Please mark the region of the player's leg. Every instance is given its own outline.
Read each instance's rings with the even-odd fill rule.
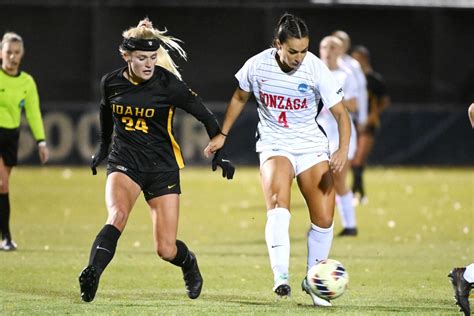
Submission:
[[[203,279],[200,273],[196,257],[194,253],[188,249],[187,245],[182,241],[177,239],[177,232],[179,216],[179,195],[175,193],[173,194],[168,194],[153,198],[147,201],[150,207],[151,214],[153,225],[153,230],[156,252],[162,259],[175,265],[181,267],[188,297],[194,299],[200,296],[203,283]]]
[[[140,186],[127,175],[120,172],[113,172],[108,175],[106,185],[106,204],[108,213],[108,217],[105,225],[96,237],[91,249],[88,266],[82,271],[79,277],[79,281],[81,289],[81,297],[83,301],[88,302],[93,300],[96,292],[101,274],[113,258],[119,237],[124,229],[130,213],[141,190]]]
[[[335,196],[335,192],[334,183],[328,161],[325,160],[300,173],[297,177],[299,187],[307,204],[309,210],[311,222],[311,228],[308,233],[308,246],[307,269],[314,265],[318,261],[328,258],[333,238],[333,223]],[[319,306],[331,306],[331,303],[318,297],[311,292],[307,283],[306,278],[304,278],[302,284],[302,289],[311,296],[314,305]]]
[[[453,286],[455,296],[456,304],[460,307],[460,311],[464,312],[465,315],[470,315],[470,310],[469,297],[471,289],[474,287],[474,263],[473,263],[464,268],[455,268],[450,272],[448,276],[450,279]]]
[[[363,168],[363,149],[360,143],[362,133],[358,133],[357,138],[357,149],[354,157],[351,162],[352,174],[352,191],[355,196],[355,199],[357,199],[357,203],[359,203],[359,199],[362,194],[363,188],[362,180]]]
[[[0,128],[0,230],[2,233],[2,240],[0,246],[1,250],[8,251],[16,250],[17,247],[11,236],[10,227],[10,215],[11,211],[9,195],[9,180],[11,173],[13,167],[17,165],[18,150],[19,132],[18,130],[11,130]]]
[[[335,185],[336,197],[336,201],[341,220],[343,226],[343,230],[337,236],[356,236],[357,232],[355,210],[353,203],[353,196],[352,192],[348,187],[346,183],[347,175],[350,167],[348,163],[346,163],[343,168],[342,172],[334,172],[332,173]]]
[[[181,240],[177,240],[177,233],[179,217],[179,194],[181,193],[180,186],[180,175],[178,170],[169,172],[162,172],[150,175],[147,179],[147,184],[144,189],[145,197],[150,208],[156,252],[163,259],[177,266],[181,267],[188,297],[195,299],[200,295],[203,283],[203,279],[200,273],[197,260],[195,254],[189,250],[185,243]]]
[[[327,258],[331,247],[333,236],[333,222],[335,198],[335,190],[333,178],[330,170],[328,161],[322,161],[301,173],[297,177],[298,184],[301,192],[308,206],[312,227],[309,233],[308,240],[308,268],[312,266],[319,261]]]
[[[290,295],[291,291],[288,278],[289,267],[290,247],[289,227],[290,221],[290,199],[291,185],[295,174],[293,166],[288,157],[280,156],[274,156],[267,159],[261,157],[261,166],[260,168],[262,187],[266,204],[267,214],[267,220],[265,230],[265,237],[269,255],[271,266],[274,276],[274,284],[273,291],[281,297]]]
[[[0,155],[0,229],[2,236],[1,249],[7,251],[16,250],[16,244],[12,241],[9,224],[10,220],[10,212],[9,189],[9,178],[11,173],[12,167],[6,166],[3,159]]]
[[[368,131],[364,131],[358,134],[357,141],[357,150],[354,158],[352,162],[353,180],[353,185],[352,190],[355,195],[357,192],[360,198],[360,202],[363,204],[367,203],[367,199],[365,191],[363,176],[365,168],[367,158],[371,151],[374,143],[374,135],[375,131],[369,130]]]

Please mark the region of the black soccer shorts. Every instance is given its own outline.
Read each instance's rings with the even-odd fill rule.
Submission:
[[[0,155],[3,159],[5,165],[10,167],[17,166],[18,156],[19,134],[19,129],[12,129],[0,128]]]
[[[179,170],[168,171],[164,172],[142,172],[125,167],[125,166],[112,163],[108,163],[107,168],[107,176],[114,172],[120,172],[126,175],[139,185],[144,194],[144,196],[147,201],[153,198],[169,194],[181,194],[180,185],[180,174]]]

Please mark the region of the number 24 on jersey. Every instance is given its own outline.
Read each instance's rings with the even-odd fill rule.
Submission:
[[[132,117],[124,116],[121,120],[126,126],[125,125],[125,130],[130,131],[141,131],[145,133],[148,133],[148,127],[145,120],[142,118],[137,118],[135,122]]]

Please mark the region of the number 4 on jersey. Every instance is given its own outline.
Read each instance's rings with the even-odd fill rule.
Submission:
[[[278,119],[278,123],[283,125],[283,127],[287,128],[289,127],[287,122],[286,113],[285,111],[282,111],[279,116]]]

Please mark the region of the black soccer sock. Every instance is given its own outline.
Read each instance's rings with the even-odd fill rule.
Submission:
[[[185,243],[179,240],[176,240],[177,253],[175,258],[169,262],[173,264],[174,265],[178,266],[185,270],[187,270],[191,268],[193,264],[191,257],[189,253],[189,250]]]
[[[117,242],[121,234],[121,233],[114,225],[106,224],[102,229],[97,236],[92,246],[91,253],[90,251],[89,265],[93,265],[98,268],[100,274],[111,261],[115,253]]]
[[[360,166],[360,188],[359,190],[361,197],[364,197],[365,195],[364,183],[363,178],[364,168],[365,168],[364,166]]]
[[[11,235],[9,225],[10,215],[10,211],[9,194],[7,193],[0,193],[0,230],[2,233],[2,239],[6,239],[11,240]]]
[[[360,193],[362,196],[362,173],[363,167],[359,166],[352,166],[353,178],[352,192],[355,193],[353,194]]]

